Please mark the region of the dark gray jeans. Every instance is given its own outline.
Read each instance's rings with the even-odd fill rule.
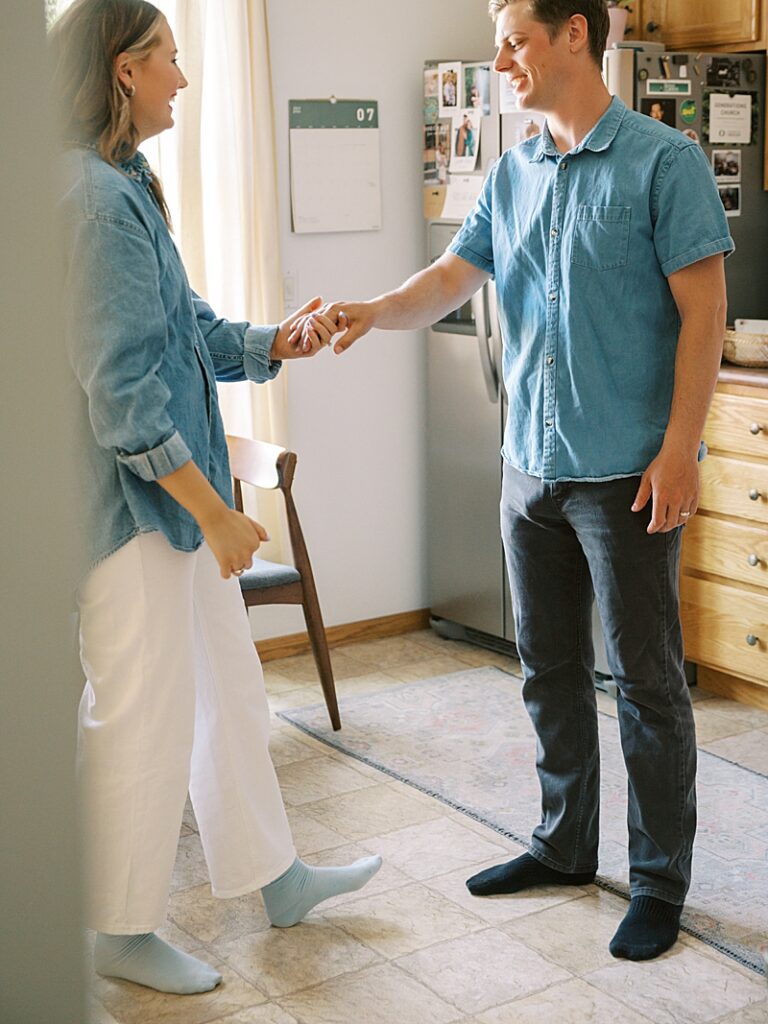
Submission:
[[[532,835],[531,854],[555,870],[586,873],[597,868],[600,769],[591,620],[593,592],[600,612],[610,668],[618,688],[618,716],[623,754],[629,778],[629,855],[631,892],[682,905],[689,886],[692,849],[696,825],[696,744],[691,702],[684,674],[678,591],[681,530],[647,535],[651,504],[638,514],[629,511],[639,483],[639,477],[603,482],[545,482],[504,465],[501,523],[515,613],[517,644],[524,671],[523,698],[538,737],[537,767],[542,793],[542,819]]]

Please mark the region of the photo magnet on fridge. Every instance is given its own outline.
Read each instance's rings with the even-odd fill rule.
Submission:
[[[741,184],[735,184],[733,185],[718,185],[718,191],[726,213],[726,217],[737,217],[741,215]]]
[[[451,152],[450,171],[465,174],[475,170],[479,151],[481,119],[481,111],[471,108],[466,108],[453,117],[453,144]]]
[[[741,60],[724,57],[713,57],[707,69],[706,84],[710,86],[725,88],[738,88],[741,84]]]
[[[488,63],[472,63],[463,65],[465,106],[480,110],[483,116],[489,116],[491,112],[490,92],[491,86],[491,69]]]
[[[674,99],[659,97],[641,99],[641,112],[672,127],[676,127],[676,100]]]
[[[730,149],[713,149],[711,156],[714,175],[718,183],[730,183],[740,181],[741,177],[741,151]]]
[[[463,103],[462,92],[462,67],[461,62],[447,62],[438,64],[439,112],[439,117],[451,117],[461,109]]]

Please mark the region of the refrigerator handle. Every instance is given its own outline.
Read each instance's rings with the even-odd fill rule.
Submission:
[[[494,281],[490,280],[486,285],[488,302],[488,330],[490,337],[490,350],[495,374],[500,386],[503,380],[502,366],[503,348],[500,320],[499,320],[496,290]]]
[[[485,285],[471,297],[471,306],[475,324],[482,372],[488,395],[490,401],[494,403],[498,401],[499,395],[498,381],[490,348],[490,342],[488,318],[487,285]]]

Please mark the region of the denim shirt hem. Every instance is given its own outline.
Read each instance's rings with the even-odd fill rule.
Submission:
[[[555,478],[549,478],[542,476],[541,472],[534,471],[515,464],[502,450],[502,458],[505,464],[517,471],[540,480],[546,483],[563,483],[567,482],[578,483],[602,483],[642,476],[645,470],[641,469],[601,476],[559,476]]]
[[[188,544],[174,540],[163,531],[157,528],[149,527],[137,527],[118,539],[109,549],[93,558],[84,569],[77,583],[81,582],[88,574],[102,564],[119,550],[138,536],[154,533],[163,533],[173,549],[186,553],[193,553],[200,548],[203,542],[202,532],[192,543]]]

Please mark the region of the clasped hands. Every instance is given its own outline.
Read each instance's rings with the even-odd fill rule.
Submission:
[[[279,326],[270,354],[270,359],[279,360],[312,357],[322,348],[329,346],[336,334],[343,333],[334,346],[334,351],[339,355],[374,325],[374,302],[340,302],[323,304],[322,299],[317,296],[285,319]]]

